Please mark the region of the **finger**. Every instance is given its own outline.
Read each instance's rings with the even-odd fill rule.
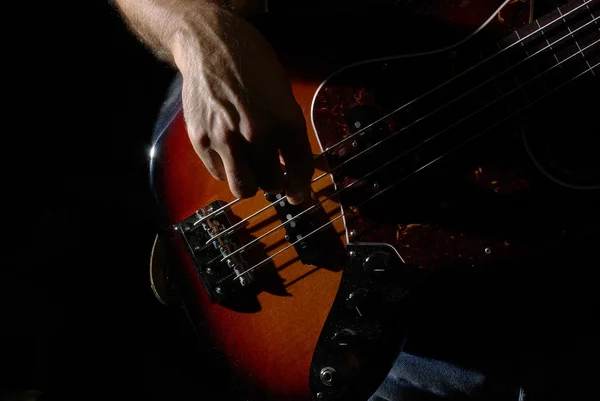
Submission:
[[[284,181],[285,183],[284,173],[279,158],[279,154],[277,150],[272,144],[260,143],[252,143],[253,150],[251,154],[250,162],[256,183],[265,193],[276,194],[281,193],[284,189]]]
[[[288,135],[282,135],[282,139],[279,146],[281,154],[285,164],[287,178],[286,187],[286,194],[289,202],[293,204],[299,204],[310,195],[310,183],[314,170],[314,164],[310,144],[306,133],[306,129],[304,123],[299,128],[295,128],[290,131]]]
[[[215,150],[211,148],[211,141],[209,135],[205,133],[192,132],[188,126],[189,136],[192,146],[203,163],[209,172],[215,179],[223,181],[226,177],[224,166],[220,156]]]
[[[217,152],[212,149],[206,149],[208,150],[198,152],[198,154],[203,163],[211,175],[216,179],[221,181],[226,180],[227,177],[225,171],[224,165],[222,160],[220,156]]]
[[[247,198],[253,196],[256,192],[258,188],[248,160],[249,143],[239,134],[228,134],[225,142],[216,149],[219,154],[223,164],[229,187],[233,195],[239,198]]]

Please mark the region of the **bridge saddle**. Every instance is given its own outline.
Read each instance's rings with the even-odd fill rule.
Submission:
[[[253,282],[253,272],[244,272],[248,269],[248,265],[243,256],[242,252],[236,253],[236,249],[240,248],[235,230],[227,231],[232,225],[233,216],[228,208],[223,208],[225,202],[218,200],[197,211],[173,227],[174,231],[183,239],[187,251],[204,286],[212,301],[216,303],[221,303],[227,300],[232,294]]]

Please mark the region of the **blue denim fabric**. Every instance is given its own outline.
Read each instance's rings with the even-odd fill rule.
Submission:
[[[378,389],[368,401],[424,401],[455,400],[479,400],[518,401],[524,399],[524,393],[519,386],[504,384],[501,389],[497,384],[490,386],[487,378],[482,373],[464,368],[442,361],[418,356],[403,352],[396,360],[390,372]]]

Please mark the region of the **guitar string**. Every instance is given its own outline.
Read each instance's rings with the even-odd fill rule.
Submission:
[[[491,22],[494,18],[511,0],[505,0],[487,20],[468,36],[452,45],[430,51],[397,56],[393,56],[367,61],[370,62],[374,62],[382,60],[386,60],[432,54],[440,53],[460,45],[474,36]],[[236,198],[236,199],[203,216],[199,216],[199,220],[193,224],[196,225],[211,217],[216,214],[221,212],[226,209],[230,208],[242,200],[242,198]],[[314,156],[314,160],[318,159],[329,151],[337,147],[345,141],[343,140]],[[378,120],[358,131],[354,134],[359,134],[370,128],[370,126],[379,122]],[[276,203],[274,201],[272,204],[265,207],[258,212],[253,214],[252,217],[267,209]],[[359,65],[366,62],[358,62],[345,67],[344,69],[355,65]],[[564,14],[565,17],[580,7],[579,5],[577,8]],[[423,97],[429,93],[426,93],[422,95]],[[528,36],[521,39],[527,39]],[[506,48],[512,47],[512,44]],[[328,175],[325,172],[323,176]],[[398,111],[398,110],[391,112],[394,113]],[[382,117],[384,118],[390,117],[388,116]]]
[[[528,39],[532,36],[548,28],[554,23],[562,20],[574,12],[586,6],[595,0],[583,0],[582,4],[563,14],[561,14],[561,18],[554,19],[542,27],[538,25],[538,29],[522,37],[517,36],[518,40],[488,57],[481,60],[476,64],[459,73],[448,80],[444,82],[406,103],[384,116],[364,127],[333,145],[328,148],[316,156],[321,156],[340,146],[342,144],[356,136],[364,132],[378,123],[406,108],[417,101],[433,93],[444,86],[459,78],[497,56]],[[406,56],[415,56],[432,54],[436,54],[456,47],[465,42],[486,26],[491,21],[495,15],[499,13],[510,0],[503,3],[490,18],[475,31],[464,39],[453,45],[435,51],[411,54]],[[319,179],[329,174],[329,172],[324,172],[321,177],[316,177],[315,180]]]
[[[532,36],[547,28],[585,6],[594,0],[584,0],[584,3],[563,14],[560,18],[557,18],[529,34],[519,38],[519,40],[511,44],[460,73],[416,98],[404,104],[386,115],[371,123],[326,149],[322,152],[314,156],[315,160],[325,155],[332,150],[354,137],[364,132],[373,126],[395,114],[428,95],[440,89],[444,86],[450,83],[495,57]],[[202,216],[193,224],[195,226],[209,218],[231,207],[243,199],[237,197],[236,199],[210,212],[206,215]],[[237,227],[267,210],[279,202],[279,199],[268,204],[236,224]],[[475,31],[476,32],[483,29],[504,6],[506,4],[502,4],[498,9],[486,22]],[[327,171],[311,180],[311,184],[329,175],[332,171]],[[456,44],[440,50],[451,49],[466,41],[466,39]],[[226,231],[232,230],[232,226]],[[507,4],[509,0],[505,2]],[[436,53],[435,51],[430,53]]]
[[[562,62],[555,65],[551,68],[536,76],[530,79],[526,82],[514,88],[502,96],[489,103],[466,116],[423,141],[398,155],[370,172],[361,178],[336,191],[325,199],[315,204],[301,212],[292,218],[287,220],[249,242],[222,258],[221,262],[225,261],[237,254],[249,248],[268,235],[278,230],[306,213],[311,214],[316,208],[340,193],[364,181],[370,176],[386,167],[392,163],[397,161],[426,143],[438,137],[450,129],[490,106],[538,78],[542,75],[562,64]],[[585,50],[599,42],[596,41],[565,59],[563,61],[567,61],[575,55]],[[596,21],[593,19],[588,25]],[[576,33],[573,29],[571,32]],[[570,32],[567,36],[571,36]],[[394,135],[399,132],[398,130]]]
[[[511,0],[505,0],[476,30],[461,40],[452,45],[427,52],[416,53],[408,55],[405,57],[440,53],[460,45],[468,40],[486,27],[494,18]],[[199,216],[199,220],[192,224],[195,226],[214,215],[222,211],[230,208],[242,200],[242,198],[236,198],[236,199],[224,205],[204,216]],[[343,140],[333,146],[318,154],[313,156],[313,160],[317,160],[331,150],[337,148],[340,144],[344,143]],[[277,202],[273,202],[249,216],[248,219],[253,217],[259,214],[273,206]],[[327,175],[329,173],[323,173],[325,174],[310,182],[312,183]],[[391,57],[386,57],[385,59],[399,58],[403,56],[393,56]],[[369,128],[369,125],[356,133],[364,132],[364,131]],[[346,68],[360,64],[361,63],[355,63],[345,67]],[[566,12],[565,16],[571,14]],[[370,60],[374,62],[379,60]],[[377,121],[373,123],[374,125]]]
[[[572,36],[580,30],[593,23],[600,18],[599,17],[573,30],[568,34],[560,38],[535,52],[529,55],[524,59],[467,91],[458,97],[430,112],[400,129],[389,136],[367,148],[341,163],[328,172],[331,173],[362,155],[410,128],[435,113],[502,75],[542,52],[550,48],[564,39]],[[336,191],[326,198],[301,212],[292,218],[287,220],[269,231],[254,239],[226,257],[221,260],[223,261],[235,254],[242,251],[251,245],[280,228],[289,224],[304,214],[311,213],[319,206],[332,198],[351,186],[363,182],[370,176],[385,166],[381,166],[356,181],[341,189]],[[267,206],[221,232],[208,239],[205,244],[208,244],[221,237],[232,233],[253,217],[272,205]],[[414,150],[418,147],[434,139],[446,131],[442,131],[424,140],[420,144],[401,155],[402,156]],[[279,199],[272,203],[277,203],[281,201]]]
[[[551,91],[532,102],[495,124],[487,128],[476,135],[468,139],[437,158],[431,161],[417,170],[388,186],[362,202],[355,207],[360,207],[394,187],[405,180],[451,153],[464,146],[478,137],[531,106],[556,91],[580,77],[600,66],[600,62],[591,66]],[[348,214],[348,212],[344,212],[334,218],[311,232],[302,238],[290,244],[277,252],[251,267],[238,274],[233,273],[219,280],[219,284],[229,279],[235,280],[263,265],[299,242],[305,240],[311,236],[333,224],[334,222]],[[574,54],[582,54],[581,50]],[[593,43],[600,42],[599,40]],[[560,63],[553,67],[560,65]]]

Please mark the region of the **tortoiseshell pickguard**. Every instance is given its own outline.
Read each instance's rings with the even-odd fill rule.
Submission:
[[[548,218],[538,205],[553,196],[524,152],[518,124],[506,125],[474,142],[446,154],[454,145],[451,139],[427,141],[434,134],[445,129],[445,125],[436,125],[435,115],[428,116],[427,101],[411,101],[457,73],[457,65],[471,62],[468,55],[462,58],[451,51],[424,57],[391,59],[366,63],[341,70],[324,83],[316,95],[312,114],[314,127],[324,149],[332,148],[327,157],[337,191],[352,184],[351,188],[341,191],[339,200],[343,207],[349,242],[380,242],[392,245],[406,262],[428,269],[463,263],[474,264],[486,261],[509,258],[528,252],[539,245],[561,238],[565,228]],[[517,3],[513,17],[506,13],[498,16],[501,31],[528,22],[529,14]],[[365,143],[357,143],[358,136],[344,141],[351,134],[371,123],[386,140],[374,139],[369,142],[369,130],[360,136]],[[354,125],[352,113],[361,108],[367,109],[376,116]],[[334,146],[343,140],[343,146]]]

